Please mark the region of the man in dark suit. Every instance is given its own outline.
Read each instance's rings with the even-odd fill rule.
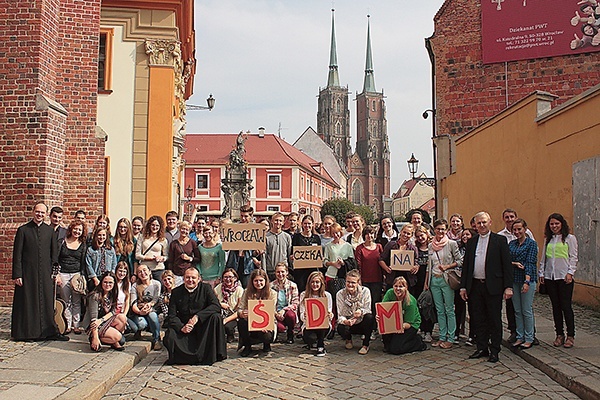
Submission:
[[[470,301],[473,313],[472,320],[475,330],[477,349],[469,358],[489,357],[488,361],[494,363],[498,361],[502,337],[502,322],[501,315],[503,298],[508,299],[512,297],[513,275],[510,252],[506,238],[491,231],[491,218],[487,212],[479,212],[474,216],[478,234],[467,242],[463,265],[460,294],[463,300]]]
[[[54,281],[52,277],[52,266],[57,263],[58,256],[57,237],[53,228],[43,222],[49,208],[43,203],[37,203],[34,207],[32,220],[26,224],[18,228],[15,238],[13,252],[13,267],[12,274],[15,284],[11,322],[11,335],[15,341],[46,340],[69,340],[69,338],[60,334],[54,321]]]

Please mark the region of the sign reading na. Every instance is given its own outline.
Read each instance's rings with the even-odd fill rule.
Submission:
[[[265,243],[266,227],[264,224],[254,223],[232,223],[230,224],[225,224],[222,229],[222,246],[223,250],[265,250]]]
[[[403,325],[402,306],[401,301],[397,301],[393,302],[386,302],[376,303],[376,312],[378,317],[378,326],[380,334],[399,333],[404,333]]]
[[[248,327],[249,331],[275,331],[276,324],[275,317],[275,304],[274,300],[248,300]]]
[[[306,329],[325,329],[329,328],[330,324],[328,309],[327,299],[325,296],[320,298],[308,298],[304,299],[305,303],[306,313]]]
[[[390,263],[390,267],[392,270],[403,271],[409,271],[415,266],[414,261],[414,251],[410,250],[391,250]]]
[[[317,268],[321,268],[323,265],[323,257],[322,246],[294,246],[293,249],[294,269]]]

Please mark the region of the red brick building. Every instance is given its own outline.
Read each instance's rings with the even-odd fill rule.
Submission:
[[[255,213],[265,215],[277,211],[288,213],[294,211],[311,215],[319,222],[321,205],[326,200],[340,195],[340,187],[330,175],[321,162],[316,161],[280,138],[272,134],[248,134],[245,144],[245,159],[248,164],[248,174],[254,188],[250,192],[250,205],[255,208]],[[186,152],[184,156],[186,165],[184,182],[186,188],[191,187],[193,191],[191,202],[198,213],[208,215],[220,215],[225,205],[221,190],[221,181],[225,176],[225,166],[229,159],[229,153],[235,146],[237,134],[187,134],[185,144]]]
[[[433,35],[425,41],[433,64],[434,83],[433,104],[435,111],[435,144],[437,148],[437,173],[438,183],[454,172],[453,152],[455,139],[472,130],[488,119],[537,90],[549,92],[560,97],[553,103],[554,107],[600,83],[600,52],[595,52],[542,58],[483,64],[482,47],[482,16],[480,0],[446,0],[434,18],[435,28]],[[440,207],[439,213],[442,218],[448,211]],[[438,199],[438,204],[442,206],[442,199]]]

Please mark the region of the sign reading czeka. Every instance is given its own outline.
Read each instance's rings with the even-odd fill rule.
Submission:
[[[403,271],[410,271],[414,266],[414,251],[410,250],[391,250],[390,261],[390,267],[392,270]]]
[[[225,224],[222,230],[222,246],[223,250],[264,250],[265,248],[266,225],[255,223],[233,223],[231,224]]]
[[[323,265],[323,261],[322,246],[293,246],[294,269],[313,268],[321,268]]]
[[[376,313],[379,318],[378,322],[378,326],[380,334],[399,333],[404,333],[403,325],[402,306],[401,301],[396,301],[394,302],[386,302],[376,303]]]
[[[327,298],[325,297],[318,298],[308,298],[304,299],[305,303],[306,313],[306,329],[325,329],[329,328],[330,324],[328,309]]]
[[[249,331],[274,331],[276,326],[275,317],[275,304],[274,300],[248,300],[248,327]]]

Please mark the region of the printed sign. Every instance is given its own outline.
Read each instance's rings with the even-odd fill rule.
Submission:
[[[402,305],[400,301],[393,302],[386,302],[376,303],[376,312],[378,317],[378,326],[380,334],[400,333],[404,332],[403,326]]]
[[[248,300],[248,323],[249,331],[275,331],[276,324],[275,313],[275,300]]]
[[[223,250],[264,250],[266,246],[265,245],[266,227],[264,224],[254,223],[232,223],[230,224],[224,224],[222,231],[222,246]]]
[[[306,329],[326,329],[330,327],[330,322],[328,312],[328,303],[326,297],[319,298],[308,298],[304,299],[305,303],[306,313]]]
[[[484,64],[526,59],[550,57],[562,55],[595,52],[600,51],[600,9],[595,1],[585,0],[486,0],[481,2],[482,26],[482,47]]]
[[[390,269],[398,271],[409,271],[415,266],[414,259],[414,251],[410,250],[391,250],[390,261]]]
[[[294,269],[315,268],[321,268],[323,265],[323,257],[322,246],[293,246]]]

